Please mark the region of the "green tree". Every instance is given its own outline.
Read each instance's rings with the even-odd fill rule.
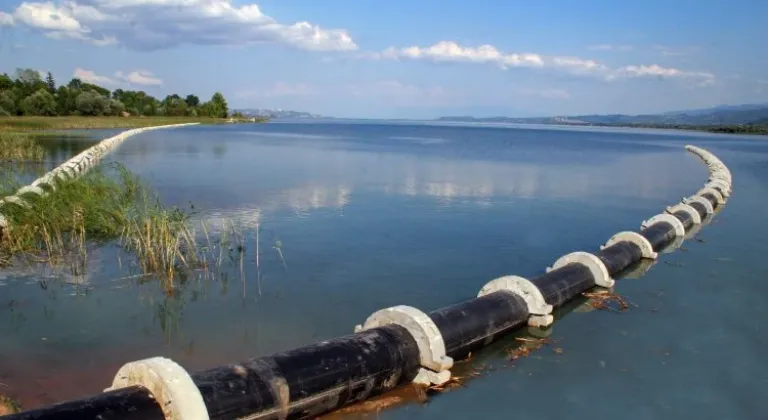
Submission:
[[[52,94],[45,89],[41,89],[24,99],[21,104],[22,109],[25,115],[54,116],[56,115],[56,100]]]
[[[27,68],[25,69],[17,68],[15,74],[15,79],[19,82],[25,84],[31,85],[42,81],[41,77],[39,72],[35,70]]]
[[[68,84],[67,86],[71,89],[81,90],[83,84],[80,78],[73,78]]]
[[[4,109],[7,113],[12,115],[16,113],[16,101],[11,91],[9,90],[0,91],[0,108]]]
[[[60,86],[57,90],[56,94],[57,106],[57,111],[59,115],[70,115],[77,111],[77,107],[76,100],[77,96],[81,93],[79,90],[70,88],[66,86]]]
[[[195,107],[199,106],[200,102],[199,97],[195,95],[191,94],[186,96],[185,101],[188,107],[192,108]]]
[[[14,86],[21,91],[21,95],[17,97],[18,102],[38,91],[41,89],[47,89],[48,87],[45,82],[41,78],[40,73],[35,70],[29,68],[25,69],[16,69]]]
[[[12,88],[14,84],[12,79],[5,73],[1,74],[0,75],[0,91],[8,90]]]
[[[80,88],[84,91],[88,91],[89,90],[94,91],[103,96],[107,98],[111,97],[111,91],[107,89],[97,85],[89,83],[82,83],[82,87]]]
[[[149,116],[153,116],[157,115],[157,108],[154,102],[150,103],[148,103],[143,107],[142,111],[142,115]]]
[[[109,105],[110,113],[113,115],[118,116],[122,116],[122,113],[126,110],[125,106],[121,101],[113,99],[109,99]]]
[[[165,110],[165,115],[170,116],[182,116],[186,115],[187,107],[187,103],[177,95],[175,94],[166,97],[163,101],[163,107]]]
[[[51,94],[55,94],[56,90],[56,84],[51,72],[48,72],[47,75],[45,82],[48,88],[48,90]]]
[[[86,91],[79,94],[76,99],[76,107],[80,115],[95,116],[108,114],[110,110],[108,101],[105,97],[94,91]]]
[[[226,118],[228,115],[228,106],[225,98],[220,92],[216,92],[208,103],[204,104],[204,106],[207,105],[205,115],[216,118]]]

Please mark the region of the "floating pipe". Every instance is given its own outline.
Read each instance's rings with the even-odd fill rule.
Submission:
[[[5,416],[0,418],[18,420],[84,420],[89,419],[112,420],[166,420],[165,415],[150,392],[146,388],[139,386],[134,386],[101,393],[88,398],[56,404],[48,407]]]
[[[528,322],[536,330],[553,322],[552,308],[563,307],[589,289],[614,286],[613,276],[639,266],[650,267],[660,252],[677,248],[687,235],[694,233],[718,211],[731,191],[731,174],[722,162],[704,149],[686,146],[709,166],[710,180],[705,188],[662,213],[643,222],[639,232],[621,232],[613,236],[596,253],[576,252],[561,257],[542,275],[531,280],[517,276],[504,276],[488,282],[474,298],[426,314],[414,307],[398,306],[375,312],[351,335],[314,344],[294,350],[189,375],[170,359],[156,358],[128,363],[121,368],[109,390],[96,396],[4,417],[5,420],[45,420],[98,418],[114,420],[137,419],[201,420],[242,418],[262,419],[309,418],[410,382],[426,385],[447,382],[454,361],[494,341],[507,332]]]
[[[174,128],[200,124],[198,123],[184,123],[140,128],[128,130],[110,138],[105,139],[81,152],[34,181],[28,186],[20,188],[15,194],[6,197],[0,201],[0,210],[7,203],[12,203],[26,208],[30,205],[22,199],[21,195],[32,193],[44,197],[48,192],[41,186],[48,186],[51,190],[55,189],[55,179],[75,178],[86,172],[92,167],[99,163],[102,157],[113,150],[123,141],[133,135],[157,129]],[[8,227],[8,221],[0,212],[0,232]]]
[[[447,356],[456,359],[464,358],[471,352],[479,348],[487,346],[505,332],[526,322],[529,316],[528,307],[524,299],[517,294],[505,290],[501,290],[490,294],[472,299],[431,312],[429,316],[438,328],[443,339]]]

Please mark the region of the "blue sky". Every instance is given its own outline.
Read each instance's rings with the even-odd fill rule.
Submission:
[[[222,90],[232,107],[286,108],[342,117],[389,118],[429,118],[443,115],[510,116],[572,115],[590,113],[646,113],[728,104],[768,102],[768,25],[764,25],[768,2],[755,0],[691,0],[630,2],[608,1],[521,1],[387,0],[99,0],[39,1],[0,0],[0,73],[24,67],[53,72],[60,84],[75,76],[113,88],[141,89],[160,97],[170,93],[193,93],[205,97]]]

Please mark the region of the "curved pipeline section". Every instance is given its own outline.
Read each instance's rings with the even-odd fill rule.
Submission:
[[[13,195],[0,199],[0,230],[7,228],[8,222],[2,214],[2,207],[11,204],[26,208],[30,206],[22,197],[26,194],[33,194],[44,196],[55,189],[55,180],[60,179],[72,179],[80,176],[99,163],[104,157],[110,153],[129,137],[148,131],[162,129],[182,127],[192,125],[197,125],[200,123],[177,124],[138,128],[124,131],[112,137],[103,140],[71,158],[34,181],[29,185],[21,188]]]
[[[465,357],[472,351],[487,346],[511,330],[526,325],[540,331],[554,322],[553,310],[575,301],[585,292],[596,287],[610,288],[619,274],[649,268],[660,252],[671,252],[710,219],[731,194],[731,174],[723,163],[708,151],[692,146],[685,146],[688,151],[698,156],[709,167],[709,180],[700,191],[642,223],[640,231],[618,232],[594,253],[574,252],[557,259],[545,274],[532,279],[511,275],[492,280],[483,286],[476,297],[429,313],[407,306],[385,308],[371,315],[348,336],[265,357],[191,374],[169,359],[153,358],[128,363],[120,369],[111,388],[104,393],[84,399],[3,417],[7,420],[41,420],[91,418],[113,419],[158,418],[185,420],[230,419],[238,418],[259,419],[310,418],[408,383],[438,385],[449,381],[454,361]],[[134,411],[126,412],[125,405],[133,405]]]

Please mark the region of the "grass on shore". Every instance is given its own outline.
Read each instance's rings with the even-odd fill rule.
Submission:
[[[113,117],[109,116],[89,117],[79,116],[55,117],[22,116],[24,117],[0,117],[0,132],[6,131],[15,132],[54,130],[85,129],[125,129],[184,123],[219,124],[227,122],[228,120],[204,117]]]
[[[33,161],[38,162],[43,160],[46,154],[45,149],[36,142],[33,136],[26,133],[13,133],[0,131],[0,161]]]

